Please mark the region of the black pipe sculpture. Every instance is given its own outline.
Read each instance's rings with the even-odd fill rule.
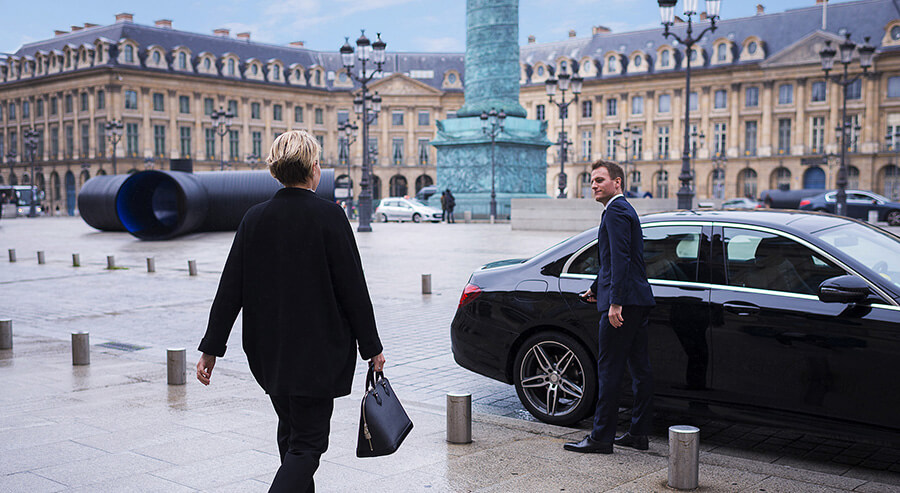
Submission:
[[[78,197],[78,206],[82,217],[88,225],[103,231],[127,231],[141,240],[166,240],[194,232],[219,231],[235,231],[249,207],[270,199],[282,185],[266,171],[234,171],[193,173],[178,171],[147,170],[129,175],[97,176],[85,182]],[[324,169],[316,194],[328,200],[334,201],[334,169]]]

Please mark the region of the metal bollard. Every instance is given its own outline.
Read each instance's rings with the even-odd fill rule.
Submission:
[[[0,321],[0,350],[7,350],[12,349],[13,344],[12,335],[12,320],[6,319]]]
[[[72,259],[73,267],[80,267],[80,254],[76,253],[72,253]]]
[[[874,224],[878,222],[878,211],[876,210],[872,210],[868,211],[868,222],[872,224]]]
[[[191,276],[197,276],[197,271],[196,260],[189,260],[188,262],[189,274]]]
[[[10,249],[8,250],[9,258],[9,262],[13,263],[17,261],[16,256],[16,250],[14,249]]]
[[[464,218],[464,222],[467,223],[467,224],[472,222],[472,212],[469,210],[466,211],[465,210],[463,214]]]
[[[446,412],[447,426],[447,442],[457,444],[467,444],[472,442],[472,431],[471,394],[467,393],[447,393],[447,408]]]
[[[147,259],[146,257],[147,268],[147,272],[150,273],[155,273],[155,258],[153,257],[148,257]]]
[[[167,379],[168,385],[185,385],[186,381],[186,350],[183,348],[169,348],[167,351]]]
[[[108,257],[107,255],[107,265],[108,263],[107,269],[111,270],[116,268],[115,258],[113,255],[109,255]]]
[[[43,251],[37,251],[37,260],[39,265],[41,265],[45,264],[45,252]]]
[[[684,425],[669,426],[668,486],[675,489],[686,490],[691,490],[698,488],[699,470],[699,428]]]
[[[72,349],[72,357],[73,365],[77,366],[90,364],[90,356],[89,333],[85,332],[71,333]]]
[[[422,294],[432,294],[432,283],[431,274],[422,274],[421,278],[422,290]]]

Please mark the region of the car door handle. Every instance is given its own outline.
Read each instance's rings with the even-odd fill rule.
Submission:
[[[760,307],[752,304],[742,303],[731,303],[727,302],[722,304],[726,311],[736,314],[740,316],[745,316],[758,315],[760,311]]]

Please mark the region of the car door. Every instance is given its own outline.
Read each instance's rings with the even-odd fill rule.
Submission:
[[[708,275],[709,239],[703,225],[659,223],[654,225],[644,225],[644,258],[657,306],[650,312],[648,333],[656,394],[677,397],[702,397],[701,391],[709,381],[708,351],[709,287],[700,280]],[[596,304],[583,301],[576,295],[587,290],[595,279],[599,268],[596,240],[578,250],[564,266],[560,278],[560,291],[585,332],[591,336],[592,351],[597,352],[597,335],[599,320]]]
[[[818,284],[829,278],[852,273],[835,258],[798,237],[767,228],[739,225],[716,226],[713,242],[714,285],[711,293],[712,385],[709,390],[710,398],[720,402],[896,427],[896,409],[900,408],[900,384],[896,377],[896,356],[900,350],[900,311],[884,302],[869,306],[861,306],[821,302],[816,294]]]
[[[877,210],[877,200],[873,197],[863,192],[847,192],[847,205],[848,217],[864,220],[868,220],[868,210]]]

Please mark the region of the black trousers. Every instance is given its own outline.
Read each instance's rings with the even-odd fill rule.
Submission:
[[[612,326],[608,320],[608,312],[601,314],[599,333],[598,381],[599,385],[599,396],[591,435],[592,439],[604,443],[612,443],[615,437],[622,381],[626,364],[632,377],[632,386],[634,399],[630,432],[634,435],[646,435],[650,433],[652,414],[653,380],[649,357],[647,328],[650,307],[634,306],[623,306],[623,325],[617,328]]]
[[[269,395],[279,419],[277,431],[277,438],[282,464],[278,470],[269,491],[274,492],[299,492],[314,493],[315,489],[313,476],[319,465],[320,456],[327,450],[330,430],[330,421],[333,410],[333,399],[298,396],[279,396]]]

